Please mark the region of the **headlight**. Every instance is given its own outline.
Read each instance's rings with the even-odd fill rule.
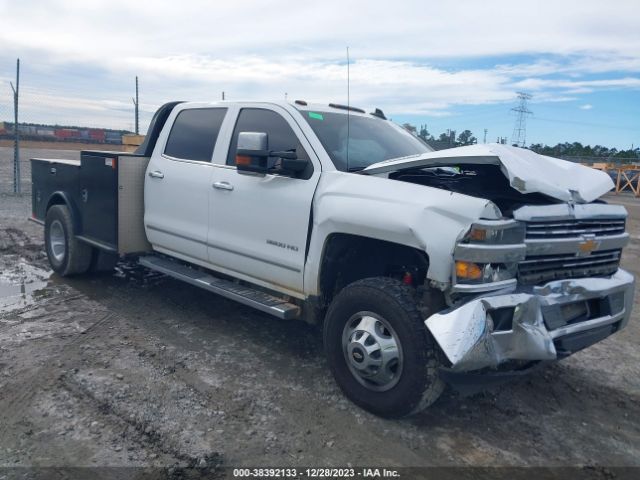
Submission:
[[[511,220],[506,220],[502,221],[480,221],[473,224],[463,239],[463,243],[477,244],[496,245],[523,244],[525,237],[525,229],[524,224]]]
[[[492,263],[484,264],[460,260],[455,261],[456,278],[459,283],[488,283],[499,282],[515,278],[517,274],[517,264],[513,263],[503,264],[505,263]]]
[[[479,220],[472,225],[456,246],[454,253],[455,265],[455,283],[472,285],[496,283],[516,279],[518,262],[526,257],[525,228],[523,223],[512,220]]]

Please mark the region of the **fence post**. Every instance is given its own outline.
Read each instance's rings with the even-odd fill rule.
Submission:
[[[19,194],[21,193],[21,179],[20,166],[19,143],[18,115],[19,99],[20,62],[18,57],[17,61],[16,76],[16,87],[11,82],[11,86],[14,96],[14,182],[13,189],[14,193]]]

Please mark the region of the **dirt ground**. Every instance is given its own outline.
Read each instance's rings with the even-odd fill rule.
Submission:
[[[605,341],[506,386],[465,398],[450,391],[424,413],[406,420],[382,420],[350,404],[337,388],[323,359],[320,331],[305,324],[278,320],[164,276],[129,269],[77,279],[63,279],[50,272],[43,249],[43,228],[26,220],[30,210],[30,196],[0,195],[0,467],[125,466],[361,466],[594,466],[597,478],[612,478],[607,467],[640,466],[640,297],[637,293],[633,317],[627,328]],[[632,240],[623,257],[623,267],[638,275],[640,271],[640,201],[629,197],[610,197],[608,201],[624,203],[630,213],[629,228]],[[9,179],[10,149],[0,149],[0,180]],[[25,156],[47,156],[47,152],[24,151]]]

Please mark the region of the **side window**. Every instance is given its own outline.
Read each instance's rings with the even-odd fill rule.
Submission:
[[[227,108],[199,108],[183,110],[177,116],[171,129],[164,151],[166,155],[176,158],[201,161],[211,161],[214,148]]]
[[[268,134],[269,150],[274,151],[285,151],[295,149],[298,158],[309,159],[309,156],[302,146],[297,136],[282,116],[274,111],[262,109],[246,108],[241,110],[236,123],[231,141],[227,159],[227,165],[235,165],[235,157],[239,132],[264,132]],[[298,178],[310,178],[313,169],[310,163],[309,172],[303,172]]]

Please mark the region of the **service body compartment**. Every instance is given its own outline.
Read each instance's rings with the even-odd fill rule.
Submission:
[[[82,235],[88,239],[101,242],[116,250],[118,243],[117,218],[118,202],[117,196],[118,184],[118,156],[111,152],[82,152],[80,172],[81,198]]]
[[[151,249],[144,232],[143,218],[144,212],[144,175],[149,158],[141,155],[109,151],[82,151],[80,160],[32,159],[32,218],[44,222],[48,205],[64,201],[72,211],[77,238],[101,249],[122,255],[147,251]]]
[[[64,195],[72,202],[73,206],[78,206],[80,199],[80,160],[38,159],[31,159],[32,185],[32,218],[44,222],[48,203],[54,194]],[[81,214],[76,208],[71,214],[75,216]]]

